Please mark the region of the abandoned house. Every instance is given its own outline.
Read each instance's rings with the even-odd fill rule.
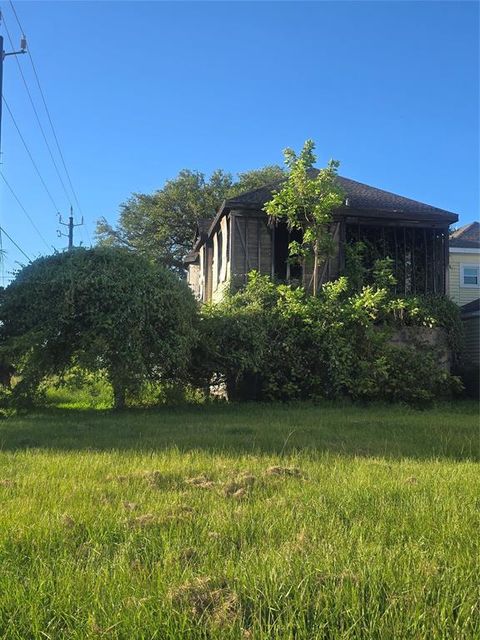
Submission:
[[[390,257],[393,263],[398,293],[446,293],[448,289],[449,225],[459,220],[456,214],[342,177],[337,177],[344,194],[344,205],[332,213],[331,231],[335,249],[320,268],[320,281],[325,282],[345,273],[350,247],[361,241],[364,248],[363,259],[367,268],[378,258]],[[188,281],[196,297],[203,302],[221,300],[227,290],[234,290],[245,284],[249,271],[256,270],[279,281],[300,283],[309,289],[312,279],[312,268],[308,263],[296,264],[287,259],[290,241],[301,240],[301,230],[289,230],[285,222],[272,222],[263,210],[264,205],[281,185],[281,181],[224,201],[213,219],[199,221],[193,248],[184,261],[188,269]],[[312,170],[312,178],[317,170]]]

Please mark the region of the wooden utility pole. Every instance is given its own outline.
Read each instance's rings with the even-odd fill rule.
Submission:
[[[24,35],[22,36],[20,44],[20,50],[6,53],[4,50],[4,38],[0,34],[0,152],[1,150],[1,136],[2,114],[3,92],[3,67],[4,59],[8,56],[16,55],[25,54],[27,46],[26,39]],[[1,20],[1,11],[0,13],[0,22]]]
[[[68,223],[63,221],[61,216],[59,213],[59,223],[64,226],[68,227],[68,233],[62,233],[59,229],[57,232],[58,237],[64,236],[68,238],[68,250],[72,250],[74,245],[73,240],[74,228],[84,225],[83,215],[80,223],[75,224],[73,216],[73,209],[71,206],[70,210],[70,214]]]

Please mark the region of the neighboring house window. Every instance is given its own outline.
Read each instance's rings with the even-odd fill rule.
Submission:
[[[460,286],[467,288],[472,287],[472,288],[479,287],[480,281],[480,265],[472,265],[462,264],[460,272]]]

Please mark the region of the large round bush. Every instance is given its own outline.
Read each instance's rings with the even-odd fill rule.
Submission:
[[[3,292],[0,304],[1,334],[1,349],[5,357],[15,362],[20,378],[15,390],[18,397],[29,398],[47,376],[61,373],[74,364],[92,371],[105,370],[114,390],[115,407],[122,408],[127,393],[135,394],[145,380],[174,380],[184,375],[188,366],[195,329],[196,304],[187,285],[167,270],[148,261],[137,254],[117,248],[75,249],[77,250],[41,258],[24,268]]]

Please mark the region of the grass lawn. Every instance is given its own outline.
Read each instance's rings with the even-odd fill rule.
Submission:
[[[96,411],[55,410],[0,421],[0,639],[42,639],[259,639],[472,639],[480,637],[479,580],[479,428],[476,405],[465,402],[420,412],[400,407],[311,406],[211,406],[116,413]]]

